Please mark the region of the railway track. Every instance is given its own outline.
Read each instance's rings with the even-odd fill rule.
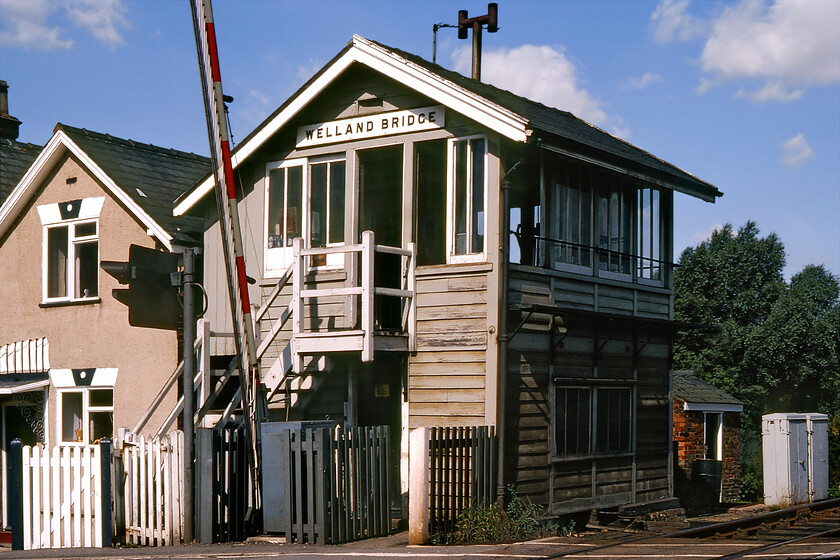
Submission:
[[[809,558],[810,550],[816,555],[826,553],[818,547],[829,546],[836,553],[826,557],[840,558],[840,542],[834,541],[834,545],[825,545],[832,539],[840,536],[840,499],[834,499],[783,509],[750,517],[666,533],[614,540],[609,543],[560,553],[545,557],[550,559],[574,556],[600,558],[642,558],[654,555],[660,558],[706,558],[710,560],[731,560],[748,557],[759,557],[763,560],[770,558]],[[796,552],[784,552],[795,548]],[[721,548],[731,549],[722,552]]]

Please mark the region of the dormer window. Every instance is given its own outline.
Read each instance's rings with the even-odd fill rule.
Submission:
[[[38,211],[43,226],[42,249],[42,303],[67,303],[99,301],[98,284],[99,272],[99,222],[98,218],[104,198],[92,198],[39,206]]]

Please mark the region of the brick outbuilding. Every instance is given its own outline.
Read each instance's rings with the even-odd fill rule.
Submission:
[[[721,461],[722,486],[720,498],[723,502],[737,500],[739,496],[741,471],[740,462],[740,413],[744,410],[742,402],[699,378],[690,370],[676,370],[673,376],[673,420],[674,448],[676,465],[675,480],[675,491],[681,498],[688,499],[693,486],[688,481],[697,481],[696,461]],[[708,469],[708,462],[703,466]]]

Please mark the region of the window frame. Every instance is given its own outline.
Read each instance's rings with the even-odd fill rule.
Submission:
[[[111,420],[111,433],[106,437],[113,438],[114,414],[114,387],[91,386],[89,387],[56,388],[57,396],[57,409],[56,413],[57,429],[56,437],[60,445],[86,446],[94,444],[90,431],[91,413],[109,413]],[[81,395],[81,422],[82,440],[64,440],[64,403],[67,395]],[[91,397],[93,391],[111,391],[111,406],[91,405]]]
[[[46,304],[63,303],[75,303],[96,302],[100,301],[99,292],[99,265],[101,256],[99,247],[100,237],[99,217],[62,220],[58,222],[43,224],[42,229],[42,303]],[[67,246],[64,269],[64,295],[58,296],[50,296],[51,273],[55,270],[51,261],[50,240],[50,232],[65,228],[67,232],[66,240]],[[96,243],[96,250],[95,265],[92,269],[95,273],[96,294],[89,296],[76,296],[77,284],[82,282],[76,279],[82,267],[77,268],[76,261],[81,246]],[[88,235],[77,235],[76,231],[79,226],[93,224],[96,232]]]
[[[481,134],[449,138],[447,146],[447,241],[447,264],[486,262],[488,239],[487,233],[488,225],[487,214],[489,163],[489,141],[486,135]],[[456,213],[457,164],[456,155],[456,146],[458,142],[466,142],[468,156],[465,199],[466,203],[466,253],[457,254]],[[479,139],[484,140],[484,149],[482,167],[482,188],[483,223],[481,229],[482,247],[481,251],[474,251],[472,238],[478,232],[473,221],[474,205],[474,185],[475,181],[474,168],[475,157],[473,153],[471,141]]]
[[[550,446],[552,461],[572,461],[606,457],[616,457],[631,456],[635,454],[636,408],[635,404],[636,394],[634,383],[630,379],[617,383],[606,383],[604,379],[592,378],[590,379],[556,380],[551,383],[551,426],[549,431],[551,439]],[[570,390],[589,390],[588,417],[585,423],[589,433],[588,449],[581,453],[570,454],[559,448],[559,415],[562,411],[558,394]],[[628,428],[626,447],[619,448],[601,447],[599,439],[604,433],[599,424],[601,417],[598,406],[603,398],[600,393],[609,391],[627,391],[626,423],[619,421],[619,425],[626,424]],[[585,424],[577,421],[578,426]]]
[[[346,243],[346,222],[342,221],[340,242],[330,242],[331,226],[331,198],[332,186],[330,179],[332,172],[332,164],[344,163],[343,217],[346,217],[347,187],[347,158],[345,152],[337,152],[328,155],[308,157],[298,157],[267,163],[264,179],[263,251],[264,259],[263,267],[266,278],[276,278],[281,276],[292,262],[292,243],[279,247],[269,247],[271,173],[280,169],[301,168],[301,205],[300,230],[304,243],[304,247],[312,247],[312,221],[311,217],[312,207],[312,167],[316,165],[327,164],[326,202],[327,214],[325,218],[327,242],[318,247],[330,247],[341,246]],[[308,267],[313,270],[342,268],[344,264],[343,254],[331,254],[326,256],[326,262]],[[288,219],[287,213],[288,187],[288,172],[285,173],[283,201],[284,219]]]

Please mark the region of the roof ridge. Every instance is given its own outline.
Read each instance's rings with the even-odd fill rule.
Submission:
[[[58,123],[55,130],[61,130],[70,135],[76,133],[83,134],[88,138],[92,140],[98,140],[118,144],[135,149],[139,149],[165,156],[171,156],[196,160],[203,160],[210,161],[209,157],[168,147],[159,146],[154,144],[142,142],[130,139],[125,139],[114,136],[108,133],[101,133],[83,128],[79,128],[64,124]]]

